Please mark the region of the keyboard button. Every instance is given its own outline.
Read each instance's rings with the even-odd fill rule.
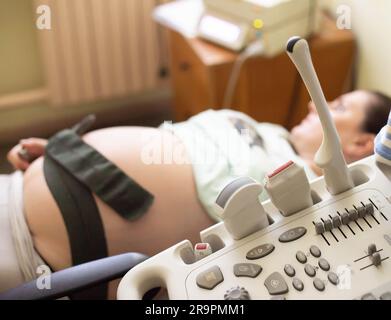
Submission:
[[[316,271],[315,269],[312,265],[308,264],[306,264],[305,267],[305,272],[308,276],[313,277],[316,275]]]
[[[391,292],[387,292],[383,294],[380,296],[381,301],[382,300],[391,300]]]
[[[245,277],[254,278],[258,276],[261,272],[262,271],[262,267],[256,264],[242,263],[243,264],[238,264],[234,265],[234,275],[237,277]]]
[[[319,260],[319,264],[318,262],[320,268],[324,271],[329,271],[330,269],[330,265],[328,261],[327,260],[322,258],[322,259]]]
[[[337,274],[333,272],[330,272],[328,275],[328,280],[334,285],[338,285],[339,281],[339,278]]]
[[[299,279],[298,278],[294,278],[292,282],[293,287],[298,291],[303,291],[304,287],[304,283]]]
[[[213,289],[224,280],[223,276],[219,267],[215,266],[199,274],[196,279],[196,282],[199,287],[204,289],[211,290]]]
[[[281,295],[287,293],[289,290],[287,285],[284,279],[280,273],[276,272],[271,275],[265,280],[264,284],[268,291],[270,295]]]
[[[246,256],[247,259],[252,260],[259,259],[264,257],[268,255],[273,252],[275,248],[274,245],[270,244],[265,244],[260,246],[259,246],[249,251]]]
[[[312,255],[313,256],[317,258],[319,258],[321,256],[321,252],[319,248],[316,246],[311,246],[310,251],[310,252]]]
[[[361,298],[361,300],[377,300],[375,296],[371,293],[370,293],[363,295]]]
[[[324,291],[325,289],[325,285],[323,281],[317,278],[315,278],[313,282],[315,288],[319,291]]]
[[[286,266],[285,264],[284,270],[286,274],[290,277],[294,277],[296,273],[296,272],[292,265],[288,264]]]
[[[296,258],[299,262],[303,264],[307,262],[307,258],[304,252],[300,251],[299,250],[296,254]]]
[[[306,228],[302,227],[297,227],[299,228],[296,228],[289,230],[281,235],[279,239],[280,242],[284,243],[291,242],[297,240],[305,235],[307,231]]]

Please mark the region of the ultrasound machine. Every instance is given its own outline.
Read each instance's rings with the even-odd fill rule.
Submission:
[[[391,118],[377,138],[375,155],[347,166],[341,150],[340,141],[312,62],[308,43],[298,36],[288,40],[287,53],[299,71],[316,106],[324,132],[323,142],[315,158],[316,164],[324,170],[324,176],[309,183],[302,167],[293,162],[289,162],[266,177],[263,185],[247,177],[241,177],[233,181],[222,190],[216,201],[216,209],[223,221],[199,233],[203,242],[195,246],[188,240],[179,243],[134,267],[121,280],[117,294],[118,299],[141,299],[148,290],[158,287],[166,287],[169,299],[213,300],[326,299],[348,300],[391,299]],[[264,188],[271,199],[261,203],[258,198]]]
[[[322,144],[315,157],[316,164],[323,169],[324,176],[309,182],[303,168],[292,160],[268,175],[263,185],[249,177],[239,177],[223,188],[216,200],[215,207],[222,221],[200,233],[201,243],[193,245],[189,240],[185,240],[150,258],[140,254],[132,253],[107,258],[57,272],[52,275],[52,290],[38,290],[35,281],[30,282],[0,295],[0,299],[55,299],[103,281],[109,281],[123,276],[117,291],[117,298],[121,300],[136,300],[145,298],[145,294],[156,288],[166,288],[169,300],[313,300],[391,300],[391,116],[375,140],[375,155],[347,166],[341,150],[340,141],[312,62],[308,42],[300,37],[293,37],[288,41],[287,52],[301,75],[316,107],[324,132]],[[270,200],[261,203],[258,198],[265,188]]]

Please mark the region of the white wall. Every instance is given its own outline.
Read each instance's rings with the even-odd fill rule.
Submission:
[[[324,5],[331,9],[336,16],[336,10],[339,5],[348,5],[351,9],[352,25],[352,29],[357,38],[359,51],[358,64],[358,88],[379,90],[391,95],[391,0],[325,0]]]

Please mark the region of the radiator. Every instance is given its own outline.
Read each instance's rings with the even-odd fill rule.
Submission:
[[[156,88],[160,85],[159,73],[161,61],[161,53],[158,27],[151,18],[152,11],[156,4],[163,1],[151,0],[35,0],[36,9],[39,5],[48,5],[51,10],[51,30],[39,30],[38,35],[46,77],[50,102],[56,106],[67,106],[104,99],[124,96]]]

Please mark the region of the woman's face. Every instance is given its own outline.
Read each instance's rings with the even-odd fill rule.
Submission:
[[[342,147],[345,155],[349,155],[349,149],[361,135],[366,134],[362,130],[362,124],[366,115],[366,109],[370,102],[371,97],[366,91],[355,91],[344,95],[329,103],[329,107],[331,115],[340,136]],[[323,137],[323,131],[321,125],[314,103],[311,101],[308,106],[310,112],[305,119],[297,126],[292,129],[291,134],[292,141],[300,153],[303,152],[310,154],[314,154],[320,147]]]

